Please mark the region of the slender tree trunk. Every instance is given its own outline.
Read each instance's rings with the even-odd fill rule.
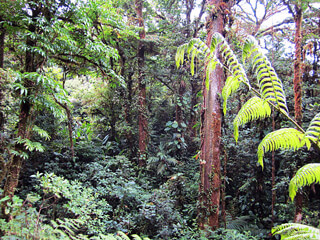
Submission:
[[[146,105],[146,85],[144,76],[144,72],[143,67],[144,69],[145,53],[145,47],[143,41],[145,38],[145,33],[143,15],[142,11],[143,7],[143,0],[135,0],[137,19],[138,17],[138,25],[141,29],[139,33],[140,40],[138,46],[138,77],[139,99],[139,103],[138,101],[139,107],[139,165],[142,166],[146,164],[146,154],[148,134],[148,123]]]
[[[203,106],[201,116],[201,152],[199,198],[199,225],[201,229],[205,229],[206,225],[213,229],[217,229],[219,226],[220,191],[221,180],[220,177],[220,151],[221,133],[222,113],[220,105],[220,95],[222,90],[222,86],[225,78],[223,68],[217,66],[215,70],[210,75],[209,84],[210,86],[208,90],[203,83]],[[215,32],[224,33],[224,26],[225,26],[223,13],[220,9],[221,0],[208,0],[207,5],[218,11],[211,11],[207,19],[207,46],[211,43],[212,36]]]
[[[67,104],[68,103],[63,104],[61,103],[56,99],[55,98],[56,103],[60,105],[61,107],[65,109],[68,121],[68,130],[69,136],[70,150],[72,159],[74,159],[75,155],[73,139],[72,133],[73,131],[73,127],[74,125],[72,115],[70,109]]]
[[[302,40],[301,30],[302,26],[302,10],[299,6],[295,5],[296,11],[295,18],[294,16],[295,24],[295,51],[294,72],[294,79],[293,77],[294,90],[295,108],[294,106],[295,112],[295,118],[297,123],[301,126],[302,124],[302,103],[301,105],[302,91],[301,87],[302,81],[302,64],[301,60],[302,56],[301,54]]]
[[[302,106],[301,102],[302,92],[301,86],[302,80],[302,68],[301,51],[302,37],[301,33],[302,23],[302,7],[295,3],[295,13],[294,17],[295,25],[295,51],[294,72],[294,76],[293,80],[294,88],[294,96],[295,102],[294,100],[295,118],[296,121],[301,127],[302,123]],[[302,218],[302,212],[303,196],[301,192],[297,192],[296,201],[295,203],[296,207],[294,222],[301,222]],[[302,165],[301,161],[298,165]]]

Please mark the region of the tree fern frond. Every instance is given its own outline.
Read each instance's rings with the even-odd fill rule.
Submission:
[[[177,68],[181,68],[179,67],[183,64],[184,60],[185,51],[188,45],[189,44],[184,44],[180,46],[177,49],[176,56],[175,54],[175,59],[177,67]]]
[[[234,137],[236,141],[238,140],[239,132],[239,126],[243,125],[250,121],[267,117],[271,115],[271,109],[268,103],[262,100],[262,99],[258,97],[254,97],[250,99],[242,106],[242,107],[235,118],[233,123],[234,129]]]
[[[186,53],[190,61],[190,70],[192,75],[194,75],[195,71],[195,58],[206,64],[206,84],[207,90],[209,87],[209,77],[210,73],[214,70],[216,66],[219,62],[218,60],[213,53],[204,42],[197,38],[192,38],[189,42],[178,47],[175,58],[177,67],[178,68],[183,64],[184,60],[184,56]]]
[[[246,40],[246,42],[243,48],[243,58],[246,59],[250,58],[253,64],[253,68],[256,72],[260,89],[261,94],[263,99],[269,101],[273,104],[282,112],[288,115],[288,111],[287,107],[285,94],[283,88],[282,82],[281,82],[271,64],[267,58],[263,53],[256,40],[250,35]]]
[[[270,133],[266,135],[259,145],[257,155],[258,153],[258,161],[263,168],[263,158],[265,153],[267,152],[274,151],[281,148],[286,149],[292,149],[296,150],[300,148],[306,144],[303,133],[293,128],[284,128]]]
[[[319,145],[320,139],[320,113],[318,113],[312,120],[305,134],[305,137],[310,140]]]
[[[291,180],[289,186],[289,195],[292,201],[293,201],[299,188],[301,188],[305,186],[310,185],[314,183],[320,183],[320,164],[318,163],[312,163],[304,166],[299,169],[296,174]]]
[[[227,79],[225,86],[224,86],[222,95],[224,100],[224,113],[226,113],[226,106],[228,98],[228,97],[240,87],[240,83],[244,83],[250,90],[251,87],[249,81],[241,64],[238,62],[237,57],[232,50],[227,42],[221,34],[217,33],[215,33],[212,38],[210,49],[213,52],[219,45],[219,50],[221,54],[221,55],[224,59],[226,65],[232,76]]]
[[[311,240],[320,238],[320,229],[305,225],[297,223],[285,223],[272,228],[271,232],[272,232],[273,235],[277,235],[277,234],[281,235],[281,239],[287,240],[294,239],[300,240],[301,239],[306,239]]]
[[[222,91],[223,103],[223,111],[225,115],[226,113],[227,101],[230,95],[234,92],[240,87],[240,83],[238,79],[239,78],[232,77],[234,76],[229,76],[226,80],[225,84]]]
[[[247,225],[248,226],[249,225],[249,221],[251,217],[249,216],[239,216],[241,217],[237,217],[237,218],[232,220],[228,222],[226,227],[228,228],[226,229],[235,229],[241,231],[245,229]]]

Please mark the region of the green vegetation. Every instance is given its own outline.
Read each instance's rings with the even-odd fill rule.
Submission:
[[[115,239],[119,240],[180,239],[241,239],[245,240],[268,239],[319,239],[320,123],[319,65],[320,53],[318,4],[311,1],[257,1],[155,0],[84,0],[3,0],[0,5],[0,239]],[[269,22],[285,13],[289,16],[281,22]]]

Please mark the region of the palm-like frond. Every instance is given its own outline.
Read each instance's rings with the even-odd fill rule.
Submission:
[[[296,174],[291,180],[289,186],[289,195],[292,201],[296,195],[298,189],[308,185],[310,185],[314,183],[320,183],[320,163],[312,163],[304,166],[299,169]]]
[[[221,55],[224,59],[226,66],[232,75],[231,77],[227,78],[226,84],[225,85],[222,91],[222,95],[224,102],[223,107],[224,115],[226,112],[226,108],[228,97],[238,89],[240,85],[240,83],[244,83],[250,90],[251,87],[249,81],[242,66],[238,61],[237,57],[234,53],[225,39],[220,33],[215,33],[212,38],[210,49],[212,51],[214,51],[219,45],[219,50],[221,54]]]
[[[300,240],[306,239],[311,240],[320,239],[320,229],[305,225],[296,223],[285,223],[287,224],[282,224],[273,228],[272,229],[272,233],[273,235],[277,235],[277,234],[281,235],[281,239],[285,240],[289,240],[293,239]]]
[[[178,47],[175,58],[177,67],[178,69],[183,63],[185,58],[185,54],[187,55],[190,61],[190,66],[191,74],[194,75],[195,71],[195,58],[196,58],[201,62],[205,63],[206,65],[206,87],[209,88],[209,76],[219,62],[217,58],[216,58],[214,54],[204,42],[197,38],[192,38],[189,42]]]
[[[228,221],[227,225],[227,229],[235,229],[241,231],[243,231],[249,224],[250,216],[239,216],[241,217],[237,217],[237,218],[230,221]]]
[[[263,158],[265,153],[267,152],[274,151],[281,148],[286,149],[291,149],[296,150],[300,148],[305,145],[307,145],[307,147],[310,147],[310,142],[306,139],[304,138],[304,134],[301,132],[293,128],[284,128],[270,133],[266,135],[259,145],[257,155],[258,153],[258,161],[263,168]]]
[[[262,119],[271,115],[271,109],[268,103],[262,100],[262,99],[258,97],[254,97],[250,99],[242,106],[242,107],[235,118],[233,123],[234,127],[234,137],[236,141],[238,140],[239,132],[239,126],[243,125],[250,121],[258,119]]]
[[[256,40],[251,36],[246,39],[246,42],[243,48],[243,59],[250,58],[253,64],[253,68],[257,75],[261,95],[263,99],[269,101],[273,104],[282,112],[288,115],[288,111],[287,107],[285,94],[283,88],[282,82],[281,82],[271,64],[267,58],[263,53]]]
[[[320,113],[318,113],[312,120],[305,134],[305,137],[317,144],[320,148]]]

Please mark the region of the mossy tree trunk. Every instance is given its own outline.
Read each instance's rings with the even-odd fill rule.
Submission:
[[[136,0],[135,2],[137,18],[138,20],[138,25],[141,29],[139,32],[140,39],[138,45],[138,51],[137,55],[138,59],[138,80],[139,98],[138,102],[139,108],[139,118],[138,116],[139,124],[139,166],[142,166],[146,164],[146,155],[148,135],[148,123],[146,103],[146,83],[144,74],[145,56],[145,51],[144,40],[146,35],[144,27],[143,12],[143,0]]]
[[[217,66],[215,70],[210,73],[209,82],[209,90],[203,83],[203,104],[201,116],[201,139],[200,174],[200,185],[199,189],[200,193],[199,198],[199,225],[201,229],[205,229],[207,226],[213,229],[217,229],[219,226],[220,191],[221,180],[220,175],[220,160],[221,134],[222,114],[220,96],[225,78],[224,71],[220,66]],[[207,46],[211,43],[212,36],[216,32],[224,35],[225,20],[223,7],[227,4],[220,0],[207,0],[207,6],[211,10],[207,19],[206,28],[207,26]]]

